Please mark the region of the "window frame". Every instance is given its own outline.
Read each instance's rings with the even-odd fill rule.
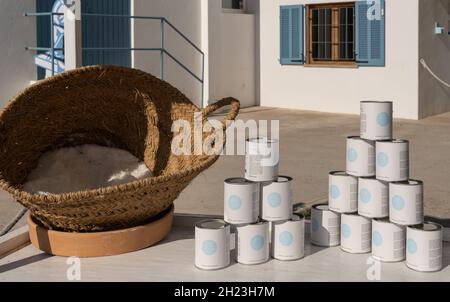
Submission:
[[[358,67],[356,60],[356,20],[356,1],[351,2],[323,3],[305,5],[305,31],[306,35],[305,56],[305,66],[318,66],[349,67]],[[318,8],[332,8],[331,41],[331,50],[332,60],[314,60],[312,53],[313,52],[312,45],[312,10]],[[339,34],[340,36],[339,27],[339,9],[345,7],[353,7],[354,11],[353,22],[353,48],[354,56],[353,60],[339,60]]]

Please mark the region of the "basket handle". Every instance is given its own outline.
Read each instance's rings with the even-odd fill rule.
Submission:
[[[215,103],[211,104],[204,108],[202,112],[205,118],[206,117],[208,116],[212,113],[221,108],[226,106],[231,105],[231,109],[230,111],[221,122],[225,129],[226,126],[227,128],[226,121],[229,120],[234,120],[238,114],[239,112],[240,106],[240,102],[232,97],[228,97],[221,100]]]

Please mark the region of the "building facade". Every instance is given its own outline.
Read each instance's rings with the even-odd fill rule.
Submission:
[[[161,41],[161,26],[159,20],[132,19],[126,36],[132,48],[158,48],[163,43],[168,52],[187,68],[182,68],[170,57],[157,52],[131,51],[129,66],[147,71],[157,76],[161,73],[161,60],[164,60],[164,79],[178,88],[199,106],[230,96],[239,99],[244,107],[261,106],[355,114],[359,113],[359,101],[364,100],[389,100],[394,102],[395,118],[417,119],[450,111],[450,89],[437,79],[420,63],[421,59],[444,81],[450,82],[450,0],[260,0],[113,0],[118,2],[128,1],[130,16],[163,16],[203,52],[203,56],[169,26],[163,28],[165,39]],[[24,0],[16,1],[0,0],[0,38],[4,41],[0,46],[0,100],[2,104],[37,76],[32,53],[24,50],[24,46],[38,43],[36,21],[21,16],[25,11],[35,11],[37,1],[54,1],[50,0]],[[105,27],[112,37],[124,34],[122,30],[111,32],[115,23]],[[85,64],[108,62],[99,55]],[[82,32],[91,32],[87,22]],[[96,0],[99,8],[103,0]]]

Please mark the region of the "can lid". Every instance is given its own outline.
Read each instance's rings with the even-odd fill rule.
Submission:
[[[393,139],[391,140],[381,140],[377,141],[377,144],[387,143],[396,144],[405,144],[405,143],[409,144],[409,140],[403,139]]]
[[[244,185],[253,184],[255,183],[244,178],[236,177],[234,178],[229,178],[224,181],[225,183],[239,185]]]
[[[312,208],[322,211],[329,211],[329,205],[327,204],[317,204],[312,206],[314,207]]]
[[[380,223],[393,224],[388,217],[384,217],[386,218],[374,218],[373,220]]]
[[[344,216],[348,216],[359,217],[371,220],[371,219],[368,218],[360,215],[359,214],[358,212],[355,212],[351,213],[343,213],[340,215]]]
[[[371,181],[382,183],[388,184],[386,183],[388,182],[384,181],[378,179],[374,176],[366,176],[362,177],[358,177],[359,179]]]
[[[292,177],[288,176],[278,176],[277,180],[273,181],[274,182],[280,183],[292,181],[293,179]]]
[[[210,229],[212,230],[217,229],[215,230],[223,229],[229,225],[224,221],[219,219],[210,219],[212,220],[208,220],[200,221],[200,222],[196,224],[196,227],[203,229]]]
[[[387,104],[393,104],[393,102],[391,101],[361,101],[361,103],[372,103]]]
[[[422,231],[429,232],[440,230],[442,229],[442,226],[439,224],[432,222],[425,222],[422,224],[411,226],[410,227],[410,228],[415,229]]]
[[[254,223],[250,223],[246,224],[236,225],[236,228],[241,228],[254,226],[265,225],[269,223],[268,221],[262,220],[260,218],[260,220]]]
[[[364,142],[368,144],[373,145],[375,144],[375,142],[370,140],[364,139],[359,136],[349,136],[348,135],[347,140],[360,141]]]
[[[278,143],[279,141],[278,139],[274,139],[266,137],[259,137],[255,138],[248,138],[247,140],[248,142],[257,143],[267,144],[270,143],[270,144],[274,143]]]
[[[392,182],[393,185],[404,186],[422,186],[424,181],[411,179],[406,181]]]
[[[333,171],[329,173],[330,175],[335,176],[351,176],[344,171]]]

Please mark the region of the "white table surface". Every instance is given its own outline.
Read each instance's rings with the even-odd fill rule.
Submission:
[[[283,262],[272,259],[265,264],[250,266],[238,264],[233,261],[228,268],[216,271],[202,271],[194,268],[194,228],[183,223],[177,223],[176,217],[174,228],[168,237],[158,245],[136,252],[115,256],[96,258],[87,258],[81,259],[81,281],[372,281],[367,278],[367,273],[371,266],[366,263],[370,259],[370,254],[353,255],[341,251],[339,247],[329,248],[316,247],[309,244],[309,233],[306,234],[306,256],[301,260],[289,262]],[[0,281],[67,281],[67,271],[70,266],[66,263],[67,258],[44,254],[30,244],[0,260]],[[441,272],[429,273],[416,272],[407,268],[404,263],[380,263],[380,281],[450,281],[450,243],[444,241],[444,268]]]

